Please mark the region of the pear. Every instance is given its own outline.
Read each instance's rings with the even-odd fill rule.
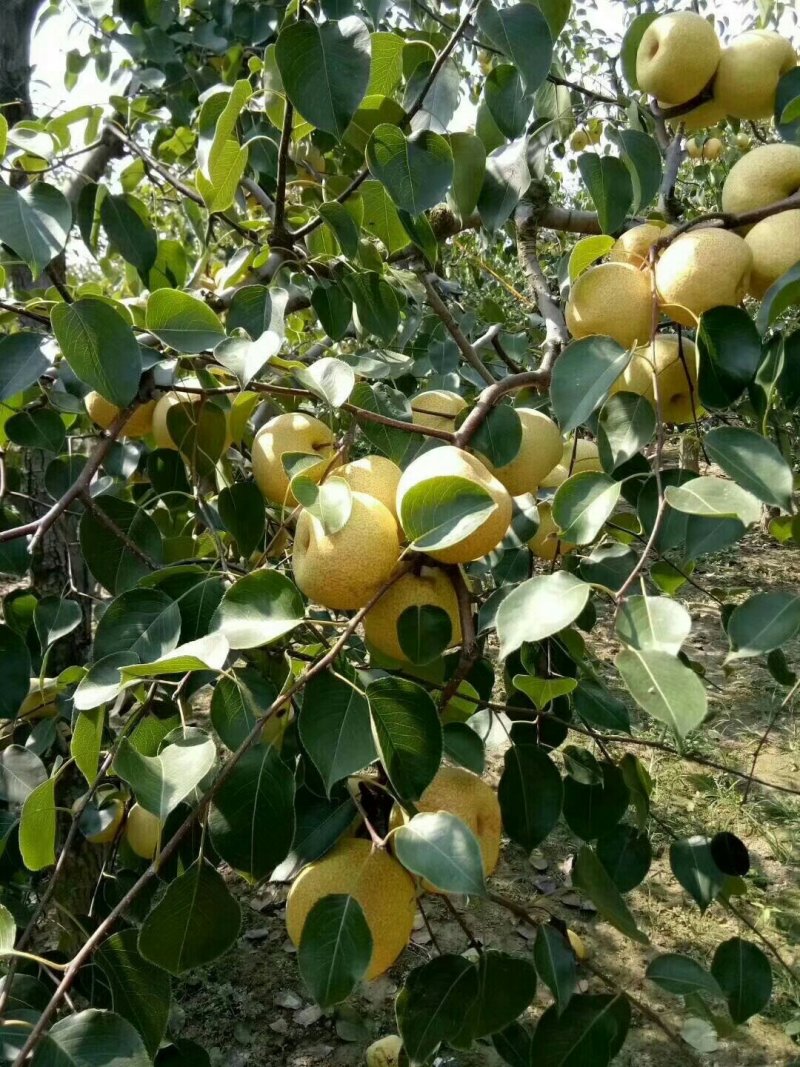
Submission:
[[[748,288],[753,260],[752,253],[743,238],[731,232],[714,227],[706,227],[684,233],[669,245],[660,256],[655,269],[656,284],[663,311],[675,321],[687,327],[695,326],[701,315],[711,308],[723,305],[736,306],[741,302]]]
[[[661,414],[664,422],[678,424],[690,423],[704,412],[697,399],[697,381],[699,366],[698,352],[693,342],[686,338],[679,340],[677,336],[662,334],[657,336],[653,344],[636,350],[628,366],[615,384],[613,391],[629,391],[644,397],[656,408],[656,400],[654,378],[657,377]]]
[[[738,214],[770,205],[800,191],[800,146],[776,143],[759,146],[741,157],[730,170],[723,186],[722,195],[722,207],[725,212]]]
[[[551,504],[542,502],[538,504],[539,526],[535,535],[528,541],[528,546],[535,556],[549,562],[555,560],[557,548],[561,556],[573,551],[576,546],[560,539],[558,529],[552,516]]]
[[[736,118],[755,120],[772,118],[774,111],[777,86],[781,77],[797,65],[797,55],[791,41],[775,32],[767,30],[751,30],[736,38],[722,52],[714,84],[714,98],[725,114]]]
[[[429,605],[443,609],[449,616],[452,630],[451,647],[460,644],[462,638],[458,602],[454,586],[447,572],[438,567],[424,567],[417,573],[409,571],[396,581],[381,597],[364,618],[364,634],[369,645],[388,658],[401,662],[408,661],[401,647],[397,632],[397,620],[409,607]]]
[[[575,129],[571,135],[569,143],[572,150],[576,152],[581,152],[589,145],[589,137],[586,130],[580,127]]]
[[[747,234],[745,239],[753,255],[753,267],[750,278],[749,293],[760,300],[772,284],[800,260],[800,210],[784,212],[763,220],[752,227]]]
[[[365,1056],[366,1067],[399,1067],[402,1047],[402,1039],[396,1035],[388,1035],[374,1042],[366,1049]]]
[[[286,925],[289,938],[295,945],[299,945],[306,920],[314,905],[324,897],[334,895],[351,895],[359,902],[372,936],[372,953],[365,977],[369,979],[375,978],[389,968],[410,940],[416,913],[416,896],[413,880],[406,870],[384,850],[375,848],[368,841],[358,838],[343,838],[326,854],[305,867],[293,883],[286,901]]]
[[[686,145],[687,154],[691,159],[705,162],[717,160],[724,150],[723,142],[718,138],[711,137],[701,143],[696,138],[691,138]]]
[[[402,472],[399,466],[387,458],[377,455],[371,455],[350,462],[337,469],[336,476],[345,480],[354,492],[364,493],[380,501],[396,517],[396,493]]]
[[[352,495],[352,511],[346,523],[337,533],[327,533],[319,519],[306,509],[301,512],[295,533],[292,561],[295,582],[302,592],[313,602],[334,610],[355,610],[363,607],[388,580],[397,565],[400,549],[397,523],[392,513],[379,500],[355,491]]]
[[[535,493],[540,483],[560,460],[563,448],[560,431],[555,422],[539,410],[519,408],[517,412],[522,426],[522,438],[518,453],[510,462],[497,468],[484,456],[480,457],[488,469],[505,487],[513,497],[526,493]]]
[[[168,414],[171,409],[180,404],[192,405],[200,399],[199,395],[173,392],[164,393],[156,403],[152,413],[152,435],[158,448],[177,450],[178,446],[170,434],[168,423]],[[182,380],[181,384],[194,388],[200,387],[200,381],[195,378],[187,378]],[[226,450],[232,442],[229,424],[225,446]]]
[[[566,324],[573,337],[578,339],[593,335],[609,336],[627,349],[647,340],[651,334],[653,306],[650,271],[641,271],[628,263],[612,262],[591,267],[579,277],[571,288],[565,312]]]
[[[641,90],[670,106],[677,106],[694,98],[707,86],[713,77],[720,59],[721,46],[713,27],[705,18],[690,12],[673,12],[656,18],[644,32],[637,51],[636,62],[636,77]]]
[[[456,416],[467,406],[466,400],[457,393],[446,390],[429,390],[419,394],[411,400],[412,422],[416,425],[434,429],[453,431],[455,427]]]
[[[293,508],[297,502],[289,489],[289,477],[282,461],[283,454],[302,453],[318,457],[318,462],[304,469],[302,474],[318,482],[326,472],[334,455],[334,435],[328,426],[313,416],[300,412],[280,414],[267,422],[255,436],[252,449],[253,474],[259,489],[268,501]]]
[[[510,524],[513,506],[511,497],[500,481],[474,456],[454,446],[442,446],[428,451],[417,457],[404,472],[398,485],[397,500],[397,512],[403,518],[403,498],[408,491],[418,484],[437,477],[455,476],[474,482],[486,489],[496,505],[494,509],[474,531],[461,541],[451,546],[430,552],[431,556],[445,563],[463,563],[482,558],[495,548],[505,535]]]
[[[599,452],[596,443],[585,438],[579,438],[575,444],[573,438],[564,443],[560,461],[542,481],[540,487],[544,489],[557,489],[569,476],[587,471],[602,471],[603,469],[599,456]]]
[[[139,406],[124,423],[119,436],[134,439],[145,437],[151,432],[156,401],[150,400]],[[96,391],[91,391],[84,397],[84,402],[88,415],[95,424],[106,430],[111,426],[118,416],[121,409],[107,400]]]
[[[652,223],[643,223],[626,231],[617,239],[610,252],[608,257],[611,262],[621,262],[640,268],[647,266],[651,247],[662,237],[672,232],[674,228],[670,225],[662,226]]]
[[[147,860],[152,860],[158,849],[163,825],[160,819],[139,804],[135,802],[128,813],[124,830],[125,839],[133,852],[138,856]]]
[[[700,130],[716,126],[726,118],[725,112],[716,100],[712,98],[698,105],[688,112],[669,120],[672,127],[676,129],[682,123],[685,134],[690,134]],[[659,105],[666,109],[669,105],[664,102],[658,101]]]

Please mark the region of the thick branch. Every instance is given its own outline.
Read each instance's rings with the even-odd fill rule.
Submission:
[[[531,215],[526,218],[518,213],[516,221],[519,260],[527,278],[528,284],[545,324],[545,337],[543,366],[551,368],[561,350],[569,342],[569,335],[563,314],[556,300],[553,296],[538,259],[537,250],[537,226]]]

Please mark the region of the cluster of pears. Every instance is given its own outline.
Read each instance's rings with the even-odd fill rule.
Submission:
[[[175,450],[179,449],[179,443],[174,440],[168,425],[168,413],[179,404],[191,405],[198,397],[188,393],[180,393],[170,390],[157,399],[151,399],[138,406],[122,427],[118,437],[136,440],[151,437],[154,447]],[[96,391],[91,391],[84,397],[84,405],[91,420],[102,429],[108,430],[121,412],[119,408]],[[187,378],[180,383],[188,388],[200,388],[200,381],[195,378]],[[227,432],[226,447],[231,444],[230,424],[226,413]]]
[[[603,334],[634,350],[634,358],[617,386],[654,399],[654,378],[658,377],[663,416],[667,422],[682,423],[692,420],[691,392],[696,384],[697,356],[694,344],[684,339],[680,348],[676,336],[660,335],[652,346],[648,343],[653,327],[654,295],[661,313],[682,326],[695,328],[702,314],[715,306],[738,306],[748,295],[758,299],[800,258],[800,209],[781,212],[737,233],[717,226],[701,226],[680,234],[659,253],[652,271],[650,265],[651,248],[672,230],[657,223],[644,223],[624,233],[615,243],[606,262],[590,267],[573,284],[566,307],[566,324],[575,339]],[[760,146],[738,160],[726,178],[722,193],[723,211],[736,214],[768,207],[800,191],[800,147],[778,143]]]
[[[367,840],[346,834],[324,857],[306,866],[293,883],[287,898],[286,921],[288,935],[294,944],[299,945],[307,916],[318,901],[329,895],[344,894],[353,896],[361,906],[372,935],[372,956],[365,975],[367,979],[376,977],[388,969],[410,941],[414,923],[418,888],[428,892],[438,892],[435,886],[424,883],[418,887],[414,879],[387,849],[376,848]],[[463,768],[442,766],[415,806],[418,812],[445,811],[459,818],[472,831],[480,846],[485,876],[492,875],[499,859],[502,825],[500,807],[494,790],[478,776]],[[390,828],[394,829],[404,824],[408,817],[400,805],[395,805],[390,816]]]
[[[778,33],[767,30],[749,30],[723,48],[711,22],[693,12],[673,12],[656,18],[646,29],[641,39],[636,55],[636,78],[642,91],[654,97],[663,109],[678,108],[706,92],[710,98],[674,120],[682,122],[687,132],[715,125],[727,117],[749,120],[771,119],[774,111],[776,91],[780,78],[797,65],[797,54],[792,43]]]
[[[479,526],[456,544],[429,551],[428,557],[396,579],[365,616],[364,631],[371,648],[394,661],[406,662],[397,634],[397,621],[408,607],[426,605],[442,608],[451,622],[451,646],[460,643],[461,635],[457,596],[450,575],[441,565],[464,564],[485,557],[505,538],[511,522],[514,496],[536,492],[557,467],[565,476],[564,445],[557,425],[539,410],[518,408],[523,438],[517,456],[504,466],[494,466],[489,459],[450,445],[435,446],[416,457],[404,471],[388,458],[374,454],[340,465],[331,428],[314,416],[301,412],[283,413],[271,419],[257,433],[252,446],[253,477],[266,500],[288,508],[296,505],[285,457],[301,457],[303,477],[319,482],[330,477],[344,480],[351,492],[351,512],[344,526],[332,533],[312,510],[301,508],[294,533],[291,563],[296,584],[311,601],[332,610],[349,611],[364,608],[395,573],[408,538],[401,521],[404,497],[416,486],[435,477],[461,477],[484,488],[495,505]],[[413,422],[422,427],[452,430],[465,402],[459,395],[442,389],[420,393],[411,403]]]

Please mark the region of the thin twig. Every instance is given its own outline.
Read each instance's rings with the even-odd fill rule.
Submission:
[[[458,663],[454,672],[441,692],[438,703],[440,711],[445,708],[471,670],[479,656],[480,651],[476,634],[471,595],[461,568],[456,565],[448,569],[456,594],[461,632],[461,649]]]
[[[442,322],[461,352],[465,360],[479,375],[483,380],[491,384],[495,382],[495,378],[484,364],[474,347],[468,340],[436,289],[435,284],[437,279],[435,274],[430,274],[421,275],[421,280],[425,290],[428,303]]]
[[[780,714],[789,703],[795,695],[800,687],[800,677],[795,683],[779,707],[776,708],[770,716],[768,723],[759,740],[756,749],[754,753],[749,776],[742,799],[742,803],[747,802],[749,795],[758,759],[763,748]]]

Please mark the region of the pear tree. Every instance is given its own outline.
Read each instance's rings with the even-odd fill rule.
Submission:
[[[367,1050],[367,1062],[427,1067],[444,1055],[517,1064],[605,1067],[625,1045],[635,1012],[649,1019],[681,1064],[736,1036],[769,1005],[776,973],[800,980],[754,911],[748,844],[699,809],[690,834],[669,824],[648,757],[717,774],[744,803],[751,789],[800,795],[765,772],[716,750],[709,724],[711,679],[692,638],[700,620],[689,587],[711,598],[725,685],[764,667],[774,691],[763,728],[796,702],[800,593],[704,587],[702,561],[724,550],[736,560],[755,529],[788,554],[800,543],[795,483],[800,395],[800,30],[792,3],[607,4],[610,21],[575,0],[294,0],[290,3],[247,0],[9,0],[0,47],[0,564],[3,582],[0,796],[3,1063],[41,1067],[195,1063],[169,1028],[175,980],[238,949],[244,889],[287,883],[285,917],[300,979],[325,1013],[393,967],[396,1029]],[[73,15],[91,27],[87,46],[65,54],[66,90],[91,69],[109,102],[35,114],[28,57],[33,20]],[[564,845],[570,887],[598,913],[587,947],[532,877],[501,887],[495,872],[502,850],[524,857],[556,838]],[[666,952],[641,917],[638,892],[655,884],[654,842],[664,850],[670,889],[714,926],[715,951]],[[463,944],[440,953],[434,932],[428,959],[403,952],[431,903],[456,919]],[[530,938],[517,953],[474,937],[470,913],[479,904],[526,928]],[[678,1026],[649,1006],[652,991],[670,996]],[[263,941],[264,969],[281,945]]]

